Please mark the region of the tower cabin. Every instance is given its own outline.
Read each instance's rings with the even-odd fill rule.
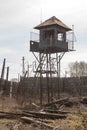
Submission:
[[[45,21],[38,25],[39,26],[34,27],[34,29],[38,29],[40,31],[39,38],[39,42],[32,40],[30,40],[30,51],[35,52],[46,53],[50,53],[65,52],[70,51],[69,47],[68,43],[69,44],[66,37],[68,31],[69,31],[73,30],[71,29],[61,21],[54,16],[49,19]]]

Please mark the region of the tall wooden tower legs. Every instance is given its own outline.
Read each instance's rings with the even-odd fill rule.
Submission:
[[[39,91],[40,105],[44,104],[43,103],[44,94],[45,95],[46,95],[45,97],[47,102],[50,103],[51,100],[53,96],[55,97],[54,93],[55,88],[53,88],[53,87],[54,83],[56,86],[55,86],[57,89],[58,97],[56,98],[60,98],[60,64],[61,60],[65,53],[58,53],[60,54],[56,53],[54,54],[48,53],[39,53],[39,58],[34,54],[35,57],[38,62],[38,67],[37,67],[35,72],[35,76],[36,78],[39,74]],[[53,80],[55,76],[57,81],[55,84],[54,82],[53,84]],[[43,86],[44,84],[45,81],[45,86]],[[35,87],[35,84],[34,85]]]

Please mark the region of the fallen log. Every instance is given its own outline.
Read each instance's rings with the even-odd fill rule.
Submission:
[[[27,123],[32,124],[30,123],[35,123],[35,120],[32,118],[30,118],[25,116],[23,117],[19,118]],[[37,122],[37,121],[36,120],[36,122]]]
[[[48,128],[50,130],[54,130],[56,128],[54,126],[48,125],[49,124],[42,122],[44,121],[36,121],[35,119],[27,117],[21,117],[21,120],[27,123],[31,124],[32,123],[38,125],[40,127],[44,128]]]
[[[11,119],[9,118],[13,119],[18,118],[24,115],[21,114],[23,113],[16,113],[8,112],[4,112],[0,111],[0,118],[6,118]]]
[[[46,112],[58,114],[68,114],[70,112],[58,110],[46,109],[44,109],[44,112]]]
[[[55,101],[53,101],[50,103],[43,105],[46,106],[50,106],[54,104],[62,104],[68,101],[70,99],[68,98],[61,98],[63,99],[59,99]]]
[[[48,113],[44,112],[40,112],[28,111],[29,112],[25,111],[24,110],[24,114],[26,114],[26,116],[29,116],[30,113],[32,116],[33,117],[34,116],[38,118],[47,119],[62,119],[67,117],[67,115],[63,114],[64,115],[60,114]]]
[[[23,112],[23,115],[27,117],[29,117],[38,118],[38,117],[34,115],[27,112]]]

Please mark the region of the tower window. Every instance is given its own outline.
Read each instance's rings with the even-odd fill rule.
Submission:
[[[59,41],[63,41],[63,33],[58,33],[58,39]]]

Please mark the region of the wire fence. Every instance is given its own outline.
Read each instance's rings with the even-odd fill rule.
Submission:
[[[30,40],[38,42],[40,41],[39,38],[40,38],[38,33],[30,32]]]

